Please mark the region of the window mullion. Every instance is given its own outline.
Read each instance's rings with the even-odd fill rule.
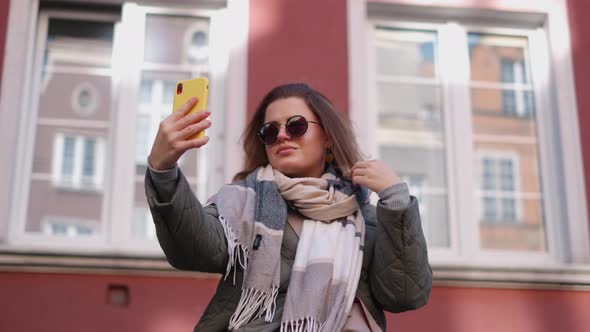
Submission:
[[[35,40],[34,45],[29,45],[33,55],[31,59],[30,66],[31,70],[26,72],[25,87],[32,87],[29,89],[30,94],[24,94],[19,102],[22,105],[21,114],[25,114],[20,122],[18,142],[21,147],[16,151],[24,151],[16,161],[15,182],[13,198],[11,204],[13,208],[10,218],[14,223],[10,227],[10,242],[16,242],[25,236],[27,212],[31,182],[33,151],[37,132],[36,127],[38,120],[38,111],[39,99],[41,88],[39,83],[41,78],[42,59],[44,54],[43,47],[47,34],[49,23],[49,19],[48,15],[41,13],[39,16],[38,26],[36,30],[36,37],[31,36],[31,40]]]
[[[110,240],[110,246],[122,249],[128,245],[130,236],[130,222],[133,216],[133,206],[135,185],[135,158],[128,158],[135,155],[137,109],[139,104],[139,88],[141,80],[141,65],[143,61],[145,26],[145,12],[138,6],[134,4],[128,4],[123,7],[122,20],[116,25],[113,52],[113,78],[114,90],[126,92],[124,94],[120,94],[114,104],[114,111],[112,115],[114,120],[111,143],[113,162],[109,170],[113,175],[110,185],[112,189],[109,198],[109,221],[107,235]]]
[[[447,167],[449,182],[449,200],[451,224],[451,234],[452,246],[456,251],[460,258],[470,260],[472,255],[479,249],[479,233],[476,216],[479,204],[473,193],[475,188],[474,177],[473,148],[472,143],[473,139],[470,106],[469,71],[469,63],[467,33],[464,28],[455,23],[448,23],[440,29],[440,45],[441,77],[444,85],[446,138],[448,142]]]
[[[61,132],[55,135],[53,145],[53,156],[56,156],[52,160],[52,185],[57,186],[62,179],[61,172],[62,167],[63,163],[63,152],[64,136]]]
[[[210,118],[212,122],[219,124],[209,128],[206,134],[211,138],[208,144],[203,147],[203,152],[197,152],[197,162],[198,190],[197,194],[199,199],[204,200],[213,193],[225,183],[224,174],[224,168],[231,168],[224,164],[231,160],[225,158],[228,147],[226,143],[236,134],[231,131],[241,134],[240,130],[234,130],[230,128],[224,129],[229,125],[234,125],[234,121],[239,120],[232,115],[232,120],[228,121],[226,110],[228,110],[224,94],[218,92],[226,90],[228,80],[226,76],[230,63],[230,53],[231,45],[225,34],[227,33],[224,27],[232,25],[230,12],[226,11],[212,14],[210,18],[209,35],[210,60],[209,77],[209,95],[207,108],[213,112]],[[208,165],[198,164],[203,161],[209,161]],[[238,161],[237,166],[241,166]]]
[[[94,170],[95,174],[93,176],[93,180],[95,187],[100,190],[104,190],[105,185],[104,184],[105,180],[104,177],[105,157],[105,147],[104,140],[100,138],[97,138],[96,141],[94,166]]]
[[[559,130],[557,126],[558,120],[556,114],[552,109],[551,94],[552,88],[550,82],[548,45],[544,29],[540,28],[531,34],[529,39],[531,75],[533,79],[536,110],[536,119],[538,126],[539,154],[540,170],[560,170],[559,162],[561,158],[559,152],[562,144],[558,135]],[[568,225],[564,221],[568,220],[566,210],[558,207],[566,207],[565,196],[556,194],[565,191],[563,183],[565,179],[559,176],[560,172],[552,172],[551,176],[545,173],[540,174],[545,198],[543,202],[543,211],[545,216],[546,238],[549,253],[558,261],[565,262],[572,260],[572,250],[576,245],[575,241],[571,242],[567,231]],[[587,232],[581,232],[585,238]]]
[[[73,136],[74,140],[74,145],[73,168],[73,172],[72,180],[74,188],[83,188],[82,179],[83,163],[85,146],[84,148],[84,136]]]
[[[378,125],[377,122],[378,114],[377,99],[378,101],[376,79],[377,71],[375,29],[375,26],[371,24],[367,29],[367,39],[369,47],[367,53],[367,81],[371,83],[368,90],[367,109],[371,111],[363,120],[367,122],[364,128],[370,128],[365,133],[367,147],[364,150],[368,158],[379,158],[378,146],[376,133]],[[359,128],[363,122],[359,120]]]

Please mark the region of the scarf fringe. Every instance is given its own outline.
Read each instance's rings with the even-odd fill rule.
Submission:
[[[308,317],[292,321],[281,322],[280,332],[318,332],[322,329],[325,324],[320,322],[313,317]]]
[[[273,286],[267,291],[263,291],[251,288],[242,290],[240,301],[236,310],[230,319],[229,328],[231,330],[236,329],[248,323],[254,317],[258,318],[264,315],[265,321],[270,322],[273,320],[276,309],[276,300],[278,293],[278,286]],[[229,224],[221,214],[219,218],[224,230],[228,245],[228,252],[229,258],[224,280],[226,280],[233,268],[233,284],[236,285],[236,277],[237,265],[246,270],[248,265],[248,248],[239,242]]]
[[[257,318],[263,315],[265,316],[265,321],[270,322],[273,320],[276,309],[276,300],[278,293],[278,286],[273,286],[269,291],[261,291],[253,288],[243,289],[237,309],[231,317],[229,324],[229,330],[234,330],[243,326],[249,322],[255,317]]]
[[[228,254],[229,258],[224,279],[225,281],[229,275],[232,269],[233,268],[233,284],[236,285],[236,273],[237,269],[233,267],[235,267],[239,266],[246,270],[248,265],[248,247],[241,244],[235,236],[233,231],[230,226],[226,221],[224,217],[220,215],[218,218],[223,226],[225,236],[227,240],[228,246]]]

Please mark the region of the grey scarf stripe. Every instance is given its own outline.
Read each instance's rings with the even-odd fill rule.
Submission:
[[[284,227],[287,217],[287,204],[306,217],[298,246],[307,248],[297,251],[282,317],[281,331],[340,331],[346,320],[357,288],[362,262],[364,239],[364,221],[357,202],[363,202],[367,199],[365,191],[357,191],[349,182],[339,181],[332,168],[320,179],[313,178],[291,179],[268,166],[259,168],[239,183],[224,186],[208,203],[216,204],[228,243],[229,259],[225,279],[234,271],[234,284],[236,268],[240,267],[244,269],[241,298],[237,308],[230,320],[229,329],[234,330],[245,325],[255,318],[262,317],[269,322],[273,320],[280,279],[280,254]],[[325,245],[331,238],[334,245]],[[323,297],[316,296],[323,293]]]

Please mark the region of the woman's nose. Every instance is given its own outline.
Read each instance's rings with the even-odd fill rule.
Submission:
[[[285,125],[281,125],[279,129],[279,132],[277,136],[278,141],[282,141],[290,138],[286,130],[286,126]]]

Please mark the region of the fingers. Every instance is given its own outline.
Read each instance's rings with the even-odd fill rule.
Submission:
[[[173,130],[175,131],[179,131],[183,130],[187,127],[197,123],[201,122],[207,118],[211,113],[208,111],[200,111],[195,113],[187,115],[181,118],[176,120],[172,125]]]
[[[375,160],[369,160],[365,161],[359,161],[356,163],[354,165],[351,170],[353,171],[357,169],[365,169],[369,167],[374,163],[375,163]]]
[[[365,175],[354,175],[351,177],[353,185],[364,185],[366,186],[368,182],[368,177]]]
[[[366,161],[359,161],[352,167],[351,172],[351,178],[355,185],[363,185],[368,187],[372,187],[374,182],[379,182],[379,180],[383,175],[383,171],[380,166],[379,161],[375,160],[368,160]]]
[[[364,162],[358,162],[352,167],[351,172],[351,178],[354,185],[367,185],[369,178],[371,174],[370,163],[366,161],[362,161]]]
[[[362,185],[377,193],[391,185],[395,184],[401,181],[401,180],[397,173],[384,162],[380,160],[369,160],[367,161],[361,161],[356,163],[351,170],[351,177],[355,185]]]
[[[183,153],[190,149],[197,148],[199,148],[205,145],[209,142],[209,138],[208,136],[204,136],[204,137],[197,139],[186,141],[179,143],[178,148]]]
[[[198,99],[197,97],[193,97],[190,99],[184,104],[169,116],[167,117],[165,121],[167,120],[171,122],[175,122],[179,119],[185,116],[192,108],[198,104]]]
[[[195,106],[198,104],[198,98],[196,97],[192,97],[175,112],[173,113],[176,113],[178,117],[182,117],[183,116]]]
[[[192,98],[187,102],[161,122],[150,153],[150,163],[157,169],[167,169],[175,165],[178,159],[188,150],[194,148],[198,148],[204,145],[209,141],[209,137],[204,137],[197,139],[191,139],[194,135],[211,126],[211,121],[205,120],[211,113],[207,111],[201,111],[188,115],[187,114],[198,102],[197,98]]]
[[[178,132],[178,137],[184,139],[191,137],[200,132],[210,127],[212,122],[208,120],[204,120],[190,125],[185,127],[185,128]]]
[[[365,168],[355,168],[357,169],[352,169],[351,174],[352,176],[359,175],[363,175],[365,176],[369,174],[369,169]]]

